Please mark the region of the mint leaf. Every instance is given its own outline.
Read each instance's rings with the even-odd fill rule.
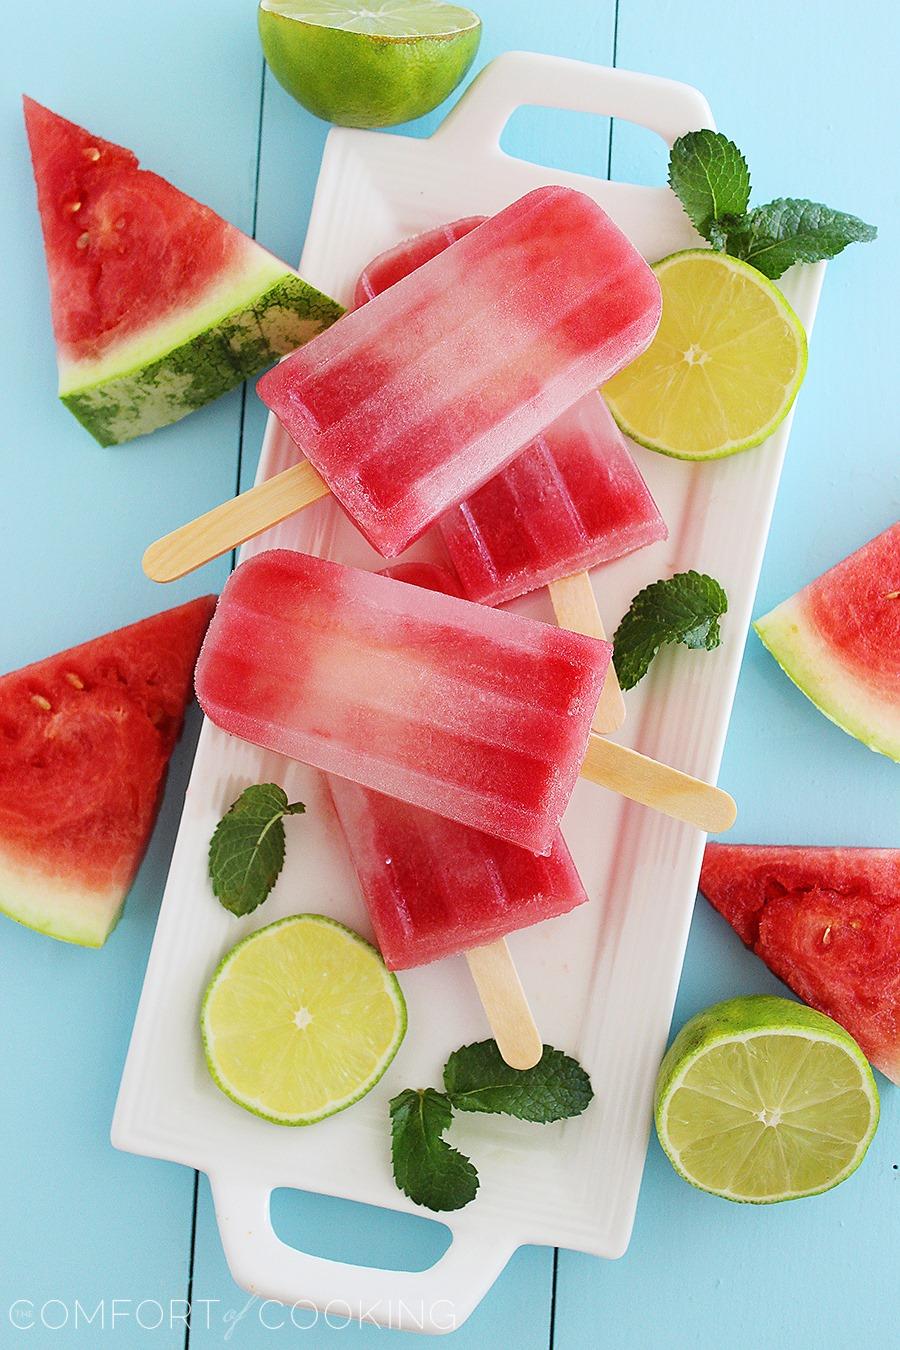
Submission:
[[[212,837],[209,852],[209,873],[213,889],[223,907],[238,916],[249,914],[264,901],[277,880],[284,862],[285,840],[283,817],[304,812],[306,807],[300,802],[289,804],[284,790],[273,783],[250,786],[239,796],[219,823]]]
[[[802,199],[780,198],[765,205],[753,208],[742,220],[724,223],[727,252],[746,261],[771,279],[778,279],[792,264],[833,258],[851,243],[872,241],[878,230],[855,216],[832,209],[822,204]]]
[[[749,204],[750,178],[748,166],[738,147],[723,134],[709,130],[689,132],[675,141],[670,152],[668,181],[698,232],[721,250],[721,233],[714,228],[724,215],[742,216]]]
[[[651,584],[636,595],[614,636],[614,664],[621,688],[630,689],[642,679],[659,649],[664,644],[681,643],[693,648],[715,649],[721,642],[718,620],[727,611],[728,603],[724,590],[713,577],[689,571]]]
[[[475,1198],[479,1184],[477,1172],[471,1161],[442,1138],[452,1121],[451,1103],[445,1095],[433,1089],[417,1090],[407,1089],[391,1100],[390,1107],[393,1174],[397,1185],[411,1200],[434,1211],[457,1210]]]
[[[503,1061],[495,1041],[491,1039],[466,1046],[452,1053],[444,1069],[444,1087],[453,1107],[461,1111],[499,1113],[534,1122],[546,1123],[578,1115],[586,1109],[594,1095],[588,1075],[577,1060],[545,1044],[541,1060],[532,1069],[517,1071]]]

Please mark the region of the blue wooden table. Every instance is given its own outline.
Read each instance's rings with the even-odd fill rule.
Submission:
[[[161,594],[141,574],[138,561],[144,542],[251,481],[262,433],[261,406],[240,390],[176,426],[117,450],[98,449],[57,402],[43,259],[18,100],[20,89],[139,153],[142,159],[290,261],[299,256],[326,128],[294,104],[262,69],[252,0],[44,3],[7,14],[0,57],[0,164],[5,204],[0,223],[5,324],[0,443],[3,471],[0,669],[9,669],[223,583],[224,563]],[[672,76],[706,92],[719,123],[747,152],[758,201],[783,193],[820,198],[879,224],[878,244],[852,250],[830,267],[756,606],[763,611],[897,518],[900,492],[895,414],[898,220],[896,74],[900,11],[887,0],[793,6],[762,0],[752,7],[681,0],[480,0],[485,29],[478,65],[507,48],[530,48]],[[0,920],[0,1149],[0,1346],[184,1346],[183,1300],[192,1299],[191,1347],[335,1346],[338,1331],[300,1316],[302,1333],[272,1307],[263,1315],[229,1279],[205,1182],[185,1169],[114,1152],[107,1133],[196,736],[196,717],[175,756],[159,826],[121,925],[104,951],[80,951]],[[882,1126],[863,1168],[833,1194],[761,1211],[727,1204],[687,1188],[652,1143],[631,1250],[618,1264],[546,1249],[522,1250],[454,1344],[635,1350],[790,1345],[802,1350],[896,1343],[896,1275],[900,1258],[900,1092],[882,1080]],[[789,684],[750,636],[721,780],[742,804],[738,838],[751,841],[898,845],[898,770],[828,724]],[[325,1254],[377,1264],[428,1264],[434,1226],[309,1196],[278,1196],[275,1221],[283,1237]],[[650,183],[662,180],[665,159],[650,134],[584,117],[524,110],[510,123],[504,145],[522,156]],[[695,919],[674,1025],[719,997],[780,987],[701,901]],[[341,1329],[348,1345],[385,1343],[374,1328]],[[412,129],[427,135],[445,109]]]

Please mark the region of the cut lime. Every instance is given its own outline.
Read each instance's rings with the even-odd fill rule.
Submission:
[[[673,253],[653,266],[662,290],[662,316],[658,332],[647,350],[603,387],[603,395],[622,431],[649,449],[684,460],[715,459],[757,446],[771,434],[790,410],[807,368],[807,342],[803,326],[779,289],[756,269],[723,253],[705,249]]]
[[[682,1028],[663,1059],[657,1079],[655,1117],[659,1141],[676,1170],[694,1186],[734,1201],[769,1203],[817,1194],[838,1185],[858,1167],[874,1134],[879,1119],[879,1100],[872,1071],[853,1038],[830,1018],[792,1000],[769,996],[747,996],[720,1003],[695,1016]]]
[[[398,983],[373,947],[345,926],[321,915],[303,914],[279,920],[242,940],[222,960],[205,994],[201,1012],[201,1030],[208,1067],[216,1085],[234,1101],[255,1114],[283,1125],[307,1125],[339,1112],[366,1094],[380,1079],[399,1048],[407,1026],[406,1005]]]
[[[457,87],[473,61],[481,37],[481,21],[471,9],[439,0],[261,0],[258,17],[264,55],[277,79],[304,107],[325,120],[345,126],[368,128],[392,125],[419,117],[435,108]]]

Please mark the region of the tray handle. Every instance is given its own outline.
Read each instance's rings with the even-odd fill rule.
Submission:
[[[507,121],[518,107],[528,105],[561,108],[623,119],[644,126],[658,134],[669,145],[686,131],[715,126],[708,103],[701,93],[692,86],[660,77],[533,52],[512,51],[495,58],[481,71],[432,137],[445,143],[455,140],[463,151],[478,146],[495,150]]]
[[[227,1262],[236,1282],[259,1298],[331,1311],[335,1318],[351,1317],[386,1327],[437,1334],[455,1329],[469,1316],[504,1268],[516,1248],[490,1225],[454,1233],[450,1247],[432,1267],[420,1272],[393,1271],[359,1266],[312,1255],[289,1246],[277,1236],[271,1224],[270,1207],[272,1188],[264,1184],[210,1177],[214,1205]]]

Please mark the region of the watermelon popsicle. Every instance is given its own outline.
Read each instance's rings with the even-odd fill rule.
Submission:
[[[611,651],[608,644],[388,578],[299,553],[273,549],[242,563],[227,581],[197,667],[195,684],[201,706],[215,724],[242,738],[492,834],[540,854],[548,851],[577,776]]]
[[[562,412],[641,353],[657,331],[661,301],[656,277],[622,232],[590,197],[567,188],[546,186],[514,202],[361,308],[350,312],[303,350],[293,353],[259,382],[258,391],[308,459],[151,546],[144,567],[155,580],[172,580],[331,491],[375,550],[391,558],[416,539],[438,516],[478,488]]]
[[[547,853],[579,772],[596,782],[708,830],[728,829],[734,818],[734,802],[719,790],[589,732],[611,653],[609,643],[300,553],[274,549],[241,563],[225,585],[196,669],[196,690],[201,706],[214,724],[234,735],[491,834],[536,853]]]
[[[546,584],[560,624],[604,639],[605,631],[586,570],[668,536],[666,526],[616,424],[598,392],[592,391],[571,407],[498,474],[439,519],[439,528],[467,598],[496,606]],[[353,299],[359,307],[483,222],[485,217],[468,217],[411,238],[375,258],[360,275]],[[609,670],[593,724],[599,732],[613,731],[624,721],[625,709],[614,670]]]
[[[587,899],[561,833],[555,833],[550,853],[542,857],[476,830],[363,787],[344,778],[328,775],[328,782],[382,955],[390,969],[407,969],[491,943],[519,929],[569,912]]]

